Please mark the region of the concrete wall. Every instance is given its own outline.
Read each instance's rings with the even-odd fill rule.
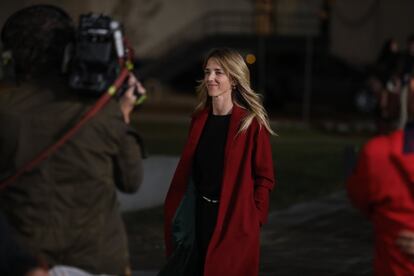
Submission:
[[[222,11],[253,11],[255,6],[255,0],[117,0],[42,0],[1,0],[0,5],[0,25],[2,26],[6,18],[13,12],[22,7],[37,3],[53,4],[65,8],[75,19],[82,13],[93,11],[111,15],[124,23],[128,37],[132,42],[139,58],[155,56],[159,47],[164,47],[170,43],[186,30],[191,31],[194,22],[207,12]],[[384,40],[392,36],[396,37],[403,45],[407,36],[414,31],[414,0],[337,0],[332,2],[331,32],[331,39],[332,53],[354,64],[365,64],[374,60]],[[321,0],[273,0],[276,14],[278,11],[291,14],[316,11]],[[276,15],[276,30],[282,33],[291,32],[281,28],[283,24],[291,24],[290,20],[300,20],[296,18],[283,18]],[[297,31],[300,33],[305,29]]]
[[[410,33],[414,33],[414,1],[410,0],[336,0],[333,5],[331,27],[331,48],[333,53],[338,56],[343,58],[351,63],[358,64],[366,64],[374,61],[384,41],[391,37],[395,37],[404,47],[406,38]]]
[[[169,1],[162,1],[162,9],[156,14],[148,20],[146,29],[147,39],[138,43],[140,53],[145,54],[150,56],[156,53],[156,47],[160,46],[162,47],[169,43],[177,36],[187,31],[191,31],[191,29],[204,14],[214,11],[228,10],[235,11],[245,11],[252,8],[251,0],[230,0],[226,1],[220,0],[211,0],[207,1],[201,0],[179,0]]]
[[[211,11],[227,10],[236,11],[240,10],[244,11],[252,9],[253,0],[212,0],[208,1],[200,0],[124,0],[120,1],[106,0],[87,0],[83,1],[77,0],[19,0],[15,1],[5,0],[0,1],[0,26],[2,26],[7,17],[15,11],[23,7],[33,4],[52,4],[61,7],[71,14],[76,21],[80,13],[93,12],[108,14],[119,20],[124,24],[127,35],[134,46],[138,56],[143,57],[151,56],[154,52],[153,50],[160,45],[166,44],[170,39],[174,39],[174,34],[181,31],[185,31],[185,28],[191,28],[191,23],[198,19],[204,14]]]
[[[320,20],[318,14],[322,4],[322,0],[278,0],[274,2],[275,23],[275,29],[277,34],[286,35],[302,36],[311,35],[315,36],[319,34],[319,24]]]

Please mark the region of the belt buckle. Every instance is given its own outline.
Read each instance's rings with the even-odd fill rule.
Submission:
[[[206,197],[203,195],[201,195],[203,199],[210,203],[214,203],[214,204],[219,202],[219,200],[215,199],[211,199],[207,197]]]

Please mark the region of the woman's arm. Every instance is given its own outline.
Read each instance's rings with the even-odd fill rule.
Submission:
[[[143,163],[142,159],[145,157],[144,153],[142,140],[136,131],[132,127],[128,126],[125,130],[126,134],[121,137],[119,154],[114,157],[114,166],[115,182],[119,190],[123,192],[130,193],[136,192],[140,186],[143,180]],[[138,95],[136,94],[142,95],[146,94],[146,90],[133,74],[130,73],[128,81],[128,88],[122,96],[119,101],[120,108],[123,116],[124,122],[128,125],[130,122],[130,115],[134,108]]]
[[[269,209],[269,199],[270,191],[273,189],[275,181],[274,180],[274,174],[272,157],[272,153],[270,141],[270,135],[265,127],[259,127],[255,143],[255,149],[253,155],[253,166],[255,182],[254,189],[254,198],[256,206],[260,214],[260,221],[261,225],[267,222],[267,217]]]

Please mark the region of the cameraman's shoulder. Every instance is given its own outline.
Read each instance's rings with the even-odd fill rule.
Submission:
[[[123,115],[120,108],[119,103],[114,99],[110,99],[109,102],[98,111],[94,119],[95,122],[100,124],[111,130],[111,132],[123,131],[126,127],[126,125],[124,122]],[[94,102],[90,103],[88,103],[88,106],[91,107],[96,103]]]

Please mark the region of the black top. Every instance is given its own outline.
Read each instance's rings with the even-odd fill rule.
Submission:
[[[206,122],[195,152],[193,167],[193,176],[195,183],[195,185],[200,194],[211,199],[218,199],[220,194],[222,179],[223,175],[224,155],[225,148],[228,129],[231,115],[216,115],[210,114]]]

